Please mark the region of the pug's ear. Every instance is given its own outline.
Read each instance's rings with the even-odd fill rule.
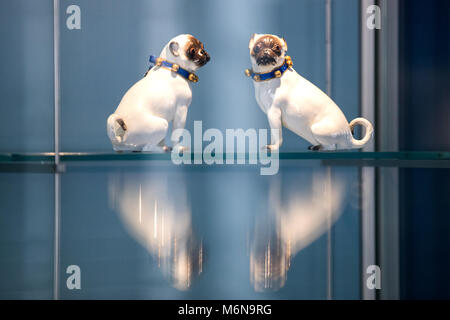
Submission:
[[[179,46],[178,42],[174,41],[173,41],[171,42],[170,42],[169,46],[170,52],[171,50],[172,55],[176,57],[179,56]]]
[[[288,48],[286,40],[285,41],[284,37],[281,38],[283,43],[283,48],[285,52],[289,49]]]
[[[256,33],[252,34],[252,35],[249,42],[249,49],[252,49],[254,45],[254,41],[256,36]]]

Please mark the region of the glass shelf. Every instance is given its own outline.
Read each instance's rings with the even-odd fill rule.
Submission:
[[[341,152],[279,152],[279,160],[413,160],[411,161],[435,160],[442,161],[442,165],[450,161],[450,152],[445,151],[427,152],[411,152],[407,151],[399,152],[350,152],[345,151]],[[171,160],[171,153],[162,154],[158,153],[132,152],[110,153],[86,153],[64,152],[59,154],[61,162],[78,161],[128,161],[151,160]],[[4,163],[13,162],[31,162],[50,163],[54,162],[55,154],[51,152],[47,153],[0,153],[0,162]],[[235,154],[234,159],[243,157],[244,155]],[[224,160],[227,154],[218,154],[217,156],[221,156]],[[249,154],[245,153],[245,160],[249,160]],[[191,160],[194,159],[195,154],[191,153]]]
[[[60,154],[60,166],[55,166],[55,153],[0,153],[0,172],[40,172],[44,173],[65,172],[67,165],[71,166],[79,164],[105,167],[117,164],[123,165],[128,164],[149,166],[148,161],[156,163],[170,163],[172,154],[133,152],[109,153],[73,153],[65,152]],[[450,152],[347,152],[279,152],[280,165],[291,163],[297,161],[311,161],[323,166],[378,167],[421,168],[450,168]],[[244,154],[234,154],[234,165],[243,165],[236,162],[245,158],[244,165],[249,165],[250,153]],[[222,158],[224,164],[227,154],[218,154],[217,158]],[[190,153],[192,164],[196,154]],[[203,155],[202,165],[209,156]],[[217,167],[223,165],[208,165],[208,167]]]
[[[170,163],[172,154],[133,152],[109,153],[73,153],[65,152],[60,154],[60,166],[55,166],[55,153],[0,153],[0,172],[39,172],[43,173],[66,172],[67,166],[73,166],[79,164],[85,166],[105,167],[119,165],[149,166],[150,162],[155,164]],[[323,166],[371,167],[425,168],[450,168],[450,152],[281,152],[279,155],[280,165],[301,161],[310,161]],[[249,165],[250,153],[244,154],[234,154],[233,164],[238,166]],[[224,164],[227,154],[218,154],[217,158],[222,158]],[[206,160],[209,156],[203,155],[201,164],[205,164]],[[192,165],[196,154],[190,153]],[[206,166],[216,168],[223,165],[217,164]],[[245,160],[242,165],[236,159]]]

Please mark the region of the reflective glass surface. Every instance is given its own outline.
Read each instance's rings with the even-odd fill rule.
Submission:
[[[68,165],[67,170],[61,181],[62,223],[61,232],[61,265],[78,264],[83,271],[85,286],[77,296],[89,298],[227,298],[326,298],[327,286],[327,230],[329,224],[335,225],[331,240],[334,259],[332,274],[345,282],[337,281],[336,293],[341,297],[354,298],[359,297],[359,260],[358,171],[353,168],[340,168],[336,170],[314,166],[299,167],[288,163],[279,175],[271,177],[260,176],[256,167],[174,167],[171,163],[131,166],[120,162],[110,167]],[[62,290],[62,297],[70,298],[74,295],[67,290]]]
[[[169,161],[66,161],[64,172],[59,174],[60,220],[59,236],[54,234],[54,174],[42,172],[5,172],[0,174],[2,193],[0,237],[2,271],[5,276],[0,283],[0,296],[4,298],[51,298],[56,294],[63,299],[294,299],[360,299],[367,276],[362,261],[364,253],[371,245],[382,246],[380,236],[374,239],[375,243],[363,245],[362,222],[362,166],[324,165],[323,160],[281,160],[279,174],[272,176],[261,176],[257,165],[210,166],[206,165],[176,166]],[[81,270],[81,290],[70,290],[70,268],[73,264]],[[420,170],[425,177],[448,169],[425,169],[399,169],[405,171]],[[399,231],[379,223],[380,231],[399,237]],[[384,178],[389,180],[392,169],[380,167],[381,171],[386,170]],[[416,239],[416,246],[426,245],[426,240]],[[447,249],[443,245],[438,254],[444,254]],[[52,269],[55,258],[58,264],[57,270]],[[57,287],[53,288],[55,274],[57,278]]]

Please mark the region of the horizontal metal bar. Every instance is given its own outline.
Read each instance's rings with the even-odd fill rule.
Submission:
[[[336,152],[283,152],[279,153],[279,159],[284,160],[306,160],[310,159],[327,160],[341,160],[345,161],[354,160],[409,160],[413,161],[422,160],[427,160],[446,161],[450,160],[450,152],[445,151],[427,152],[358,152],[338,151]],[[67,153],[60,153],[60,160],[64,162],[77,161],[119,161],[158,160],[171,160],[171,153],[162,154],[158,153],[132,152],[108,153]],[[0,162],[55,162],[55,153],[36,153],[32,154],[12,153],[4,153],[0,155]],[[241,154],[229,154],[233,159],[248,159],[256,154],[243,153]],[[225,160],[227,155],[224,152],[213,156]],[[203,159],[208,159],[212,156],[203,154]],[[194,160],[195,153],[190,153],[191,159]]]
[[[329,166],[346,166],[369,167],[388,167],[411,168],[450,168],[450,160],[444,160],[402,159],[326,159],[322,161],[322,165]]]

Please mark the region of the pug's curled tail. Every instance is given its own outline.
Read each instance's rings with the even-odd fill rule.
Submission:
[[[112,114],[108,117],[107,122],[107,132],[108,136],[112,142],[120,143],[124,141],[125,133],[126,135],[127,128],[126,124],[122,118],[116,114]]]
[[[360,117],[361,118],[356,118],[350,122],[349,126],[352,133],[353,135],[353,130],[356,125],[362,125],[365,129],[365,134],[363,138],[359,140],[355,139],[352,135],[352,148],[361,148],[372,138],[374,130],[372,125],[367,119]]]

